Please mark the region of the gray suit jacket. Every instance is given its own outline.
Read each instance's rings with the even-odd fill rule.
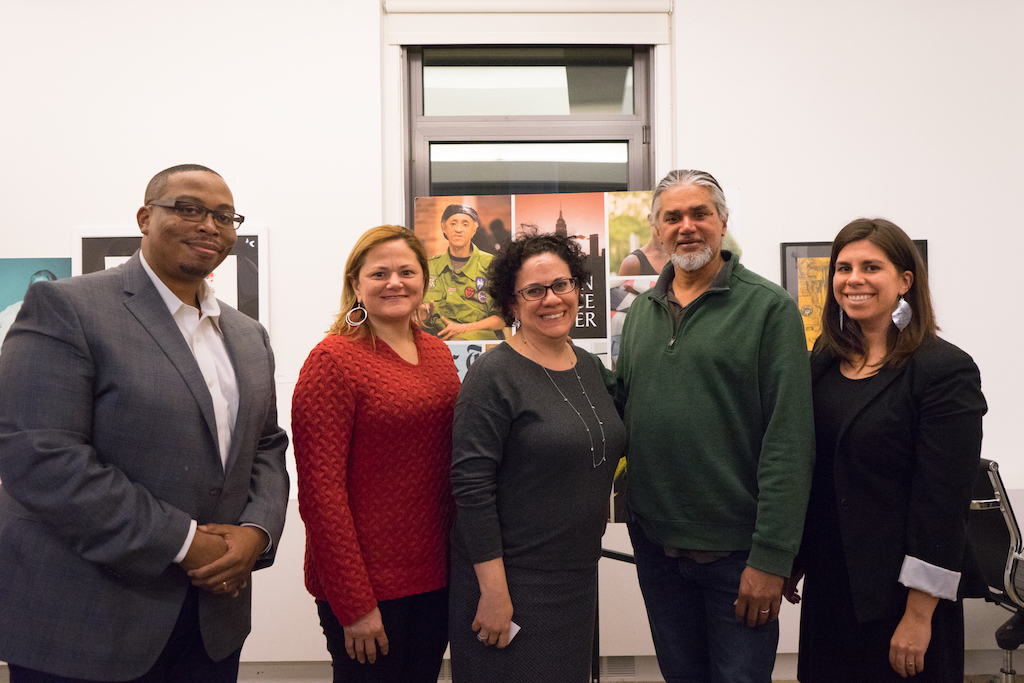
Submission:
[[[236,373],[240,400],[226,472],[219,455],[213,404],[199,367],[137,254],[123,266],[94,274],[31,286],[0,360],[0,660],[73,678],[121,680],[141,676],[154,664],[174,625],[190,583],[183,569],[171,562],[183,545],[192,517],[203,523],[255,523],[270,532],[275,550],[283,528],[289,486],[284,457],[288,437],[277,424],[273,355],[263,326],[222,303],[220,325]],[[233,599],[200,591],[200,628],[209,656],[218,661],[240,647],[250,629],[250,591]],[[257,568],[272,563],[273,549],[259,560]]]

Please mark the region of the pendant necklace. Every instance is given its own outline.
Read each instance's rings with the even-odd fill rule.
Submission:
[[[582,414],[565,395],[561,388],[556,383],[545,366],[538,363],[562,398],[576,414],[584,426],[590,440],[590,449],[593,467],[597,467],[606,461],[606,439],[602,422],[597,414],[595,406],[587,393],[574,363],[572,368],[583,396],[590,407],[599,427],[601,435],[602,453],[600,460],[596,460],[596,454],[593,435]],[[523,341],[531,346],[537,347],[523,335]],[[522,336],[522,329],[518,332]]]
[[[576,414],[583,424],[590,440],[590,450],[592,459],[593,467],[597,467],[606,461],[606,440],[603,428],[603,423],[596,412],[596,408],[587,393],[575,365],[572,369],[577,380],[583,396],[590,407],[599,427],[601,436],[602,452],[600,460],[596,460],[595,446],[592,432],[579,410],[576,407],[565,395],[561,388],[557,385],[547,369],[543,365],[541,366],[549,380],[559,393],[563,399]]]

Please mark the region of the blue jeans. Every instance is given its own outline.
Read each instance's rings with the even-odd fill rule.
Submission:
[[[644,598],[660,668],[666,683],[770,683],[779,637],[778,620],[753,628],[736,620],[734,603],[737,597],[741,574],[746,566],[748,551],[734,552],[721,559],[703,565],[685,557],[676,558],[666,556],[663,548],[650,540],[631,514],[627,524],[635,554],[639,581]]]

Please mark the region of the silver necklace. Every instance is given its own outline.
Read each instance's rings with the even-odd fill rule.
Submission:
[[[554,381],[547,369],[543,365],[541,366],[549,380],[563,398],[563,401],[569,405],[577,415],[583,424],[590,440],[590,449],[592,457],[593,467],[597,467],[606,461],[606,443],[605,434],[603,428],[603,423],[598,416],[594,405],[586,391],[575,365],[573,366],[573,370],[584,397],[590,406],[601,433],[602,455],[600,460],[596,460],[595,447],[592,433],[584,418],[578,409],[573,405]]]

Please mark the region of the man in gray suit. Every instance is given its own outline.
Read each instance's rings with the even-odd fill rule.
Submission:
[[[215,299],[204,279],[230,252],[243,218],[235,213],[231,191],[219,175],[203,166],[187,165],[165,170],[152,179],[136,217],[143,236],[141,249],[125,265],[95,274],[33,285],[5,342],[0,369],[0,659],[11,663],[11,681],[236,681],[241,646],[250,629],[250,572],[272,563],[284,524],[289,486],[284,457],[288,437],[277,424],[273,358],[266,332],[258,323]]]

